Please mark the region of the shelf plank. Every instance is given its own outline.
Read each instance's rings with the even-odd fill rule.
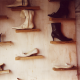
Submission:
[[[15,57],[15,60],[24,60],[33,59],[37,59],[44,58],[44,56],[40,55],[36,56],[32,56],[28,57]]]
[[[0,44],[3,43],[12,43],[12,41],[2,41],[4,42],[0,42]]]
[[[68,20],[72,21],[71,20],[75,21],[77,19],[75,18],[49,18],[50,21],[56,20],[57,21],[67,20],[70,21]]]
[[[7,19],[9,18],[5,15],[0,15],[0,19]]]
[[[50,2],[57,1],[61,1],[59,0],[47,0]],[[74,0],[70,0],[72,1]]]
[[[1,74],[9,73],[11,71],[9,70],[2,70],[4,71],[0,71],[0,75]]]
[[[16,33],[21,32],[37,32],[42,30],[39,29],[16,29]]]
[[[77,70],[77,67],[73,66],[75,67],[69,68],[53,68],[54,71],[60,71],[71,70]]]
[[[29,7],[25,6],[20,6],[16,7],[8,7],[11,8],[12,11],[18,11],[26,9],[29,10],[39,10],[41,8],[38,6],[33,6]]]
[[[57,1],[61,1],[59,0],[47,0],[50,2]]]
[[[74,43],[75,45],[76,41],[50,41],[51,44],[62,44],[73,43]]]

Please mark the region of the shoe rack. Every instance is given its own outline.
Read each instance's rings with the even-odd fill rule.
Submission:
[[[38,22],[37,26],[41,28],[39,29],[15,29],[16,33],[15,33],[13,29],[13,35],[12,33],[10,37],[7,38],[10,38],[11,36],[14,43],[14,45],[11,45],[7,47],[6,46],[4,47],[2,46],[3,51],[6,47],[6,51],[7,55],[5,57],[5,51],[1,52],[1,56],[0,59],[4,54],[4,58],[9,65],[10,63],[9,67],[11,67],[13,71],[12,74],[7,75],[7,78],[5,79],[10,80],[8,79],[7,79],[10,75],[10,79],[15,79],[12,77],[17,77],[19,76],[18,80],[39,80],[43,79],[46,80],[48,79],[53,80],[53,77],[56,80],[64,80],[64,79],[68,80],[68,76],[69,78],[69,80],[76,80],[78,79],[74,77],[76,74],[77,68],[78,70],[77,66],[73,66],[72,68],[53,68],[54,63],[63,63],[68,62],[71,63],[71,62],[69,62],[69,57],[71,61],[72,59],[72,65],[73,63],[74,65],[76,61],[73,62],[73,59],[75,55],[74,45],[76,45],[76,41],[50,41],[49,35],[50,29],[48,26],[51,23],[46,23],[48,18],[48,22],[50,21],[53,22],[70,22],[68,21],[75,22],[76,20],[76,18],[51,18],[46,15],[48,11],[47,10],[47,9],[43,3],[44,2],[46,2],[46,0],[42,0],[40,5],[42,10],[35,14],[39,14],[37,16],[36,22],[37,20]],[[25,53],[22,51],[25,51],[34,47],[36,47],[36,46],[40,48],[40,53],[41,51],[42,55],[34,55],[25,57],[17,56],[20,53]],[[14,12],[17,11],[16,14],[19,11],[26,9],[29,10],[38,10],[41,8],[38,6],[33,6],[29,7],[25,6],[21,6],[17,7],[8,7],[13,11],[14,11],[12,17],[15,13]],[[10,70],[2,70],[4,71],[0,71],[0,74],[9,73],[10,73]],[[0,44],[8,43],[12,43],[12,41],[2,41],[4,42],[0,42]],[[73,48],[68,52],[69,46],[67,45],[73,45]],[[47,0],[48,4],[50,2],[56,1],[60,1],[58,0]],[[2,16],[6,19],[7,19],[7,16]],[[38,3],[41,1],[37,2],[37,0],[35,1]],[[41,32],[39,33],[35,33],[36,32]],[[9,28],[11,28],[12,29],[10,25]],[[27,74],[28,78],[26,76]],[[39,21],[42,20],[41,22]],[[9,34],[11,33],[10,31]],[[20,34],[15,34],[18,33]],[[63,46],[66,45],[65,47]],[[7,52],[9,51],[10,53]],[[73,57],[72,55],[73,52]],[[14,56],[16,55],[17,57]],[[67,72],[70,71],[69,73]],[[70,72],[73,71],[75,72]],[[33,33],[31,33],[32,31]],[[73,51],[71,51],[72,49]],[[15,61],[14,59],[15,57]],[[72,77],[73,75],[73,79]],[[65,48],[67,49],[64,49]],[[62,59],[63,58],[65,59]],[[36,60],[37,59],[39,60]],[[60,60],[61,59],[63,60]],[[68,60],[65,60],[66,59]],[[55,72],[56,71],[58,72]]]
[[[62,21],[68,22],[66,21],[70,22],[68,21],[76,22],[76,18],[51,18],[50,16],[49,21],[60,22],[64,22]],[[64,45],[66,44],[69,45],[67,44],[72,45],[72,44],[76,45],[76,41],[50,41],[51,44],[56,44],[54,45],[59,44],[61,45],[62,43]],[[70,70],[68,71],[73,70],[77,70],[78,69],[77,66],[73,66],[72,68],[53,68],[54,71],[65,71]],[[50,2],[59,1],[61,0],[48,0]],[[73,1],[72,1],[73,3],[75,2]]]

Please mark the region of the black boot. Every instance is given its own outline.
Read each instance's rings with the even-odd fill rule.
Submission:
[[[67,17],[69,13],[69,9],[68,9],[70,1],[66,1],[62,0],[64,1],[60,1],[60,7],[58,11],[55,13],[56,12],[52,12],[54,13],[47,15],[53,18],[61,18],[66,15],[66,17]]]
[[[54,38],[57,38],[62,41],[71,41],[73,39],[65,37],[62,33],[61,30],[61,23],[51,23],[52,28],[52,32],[51,35],[53,39],[54,42]]]

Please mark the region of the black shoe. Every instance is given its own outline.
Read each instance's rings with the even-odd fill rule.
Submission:
[[[72,39],[70,38],[65,37],[62,33],[61,30],[61,23],[51,23],[52,28],[52,32],[51,35],[53,39],[54,42],[54,38],[57,38],[62,41],[72,41]]]
[[[68,16],[69,12],[68,6],[69,6],[70,1],[60,1],[60,6],[59,10],[55,13],[56,12],[52,12],[54,13],[47,15],[53,18],[61,18],[66,15],[66,18]]]

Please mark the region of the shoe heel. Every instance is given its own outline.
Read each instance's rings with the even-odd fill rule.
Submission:
[[[55,37],[55,36],[52,32],[51,35],[53,39],[53,42]]]

